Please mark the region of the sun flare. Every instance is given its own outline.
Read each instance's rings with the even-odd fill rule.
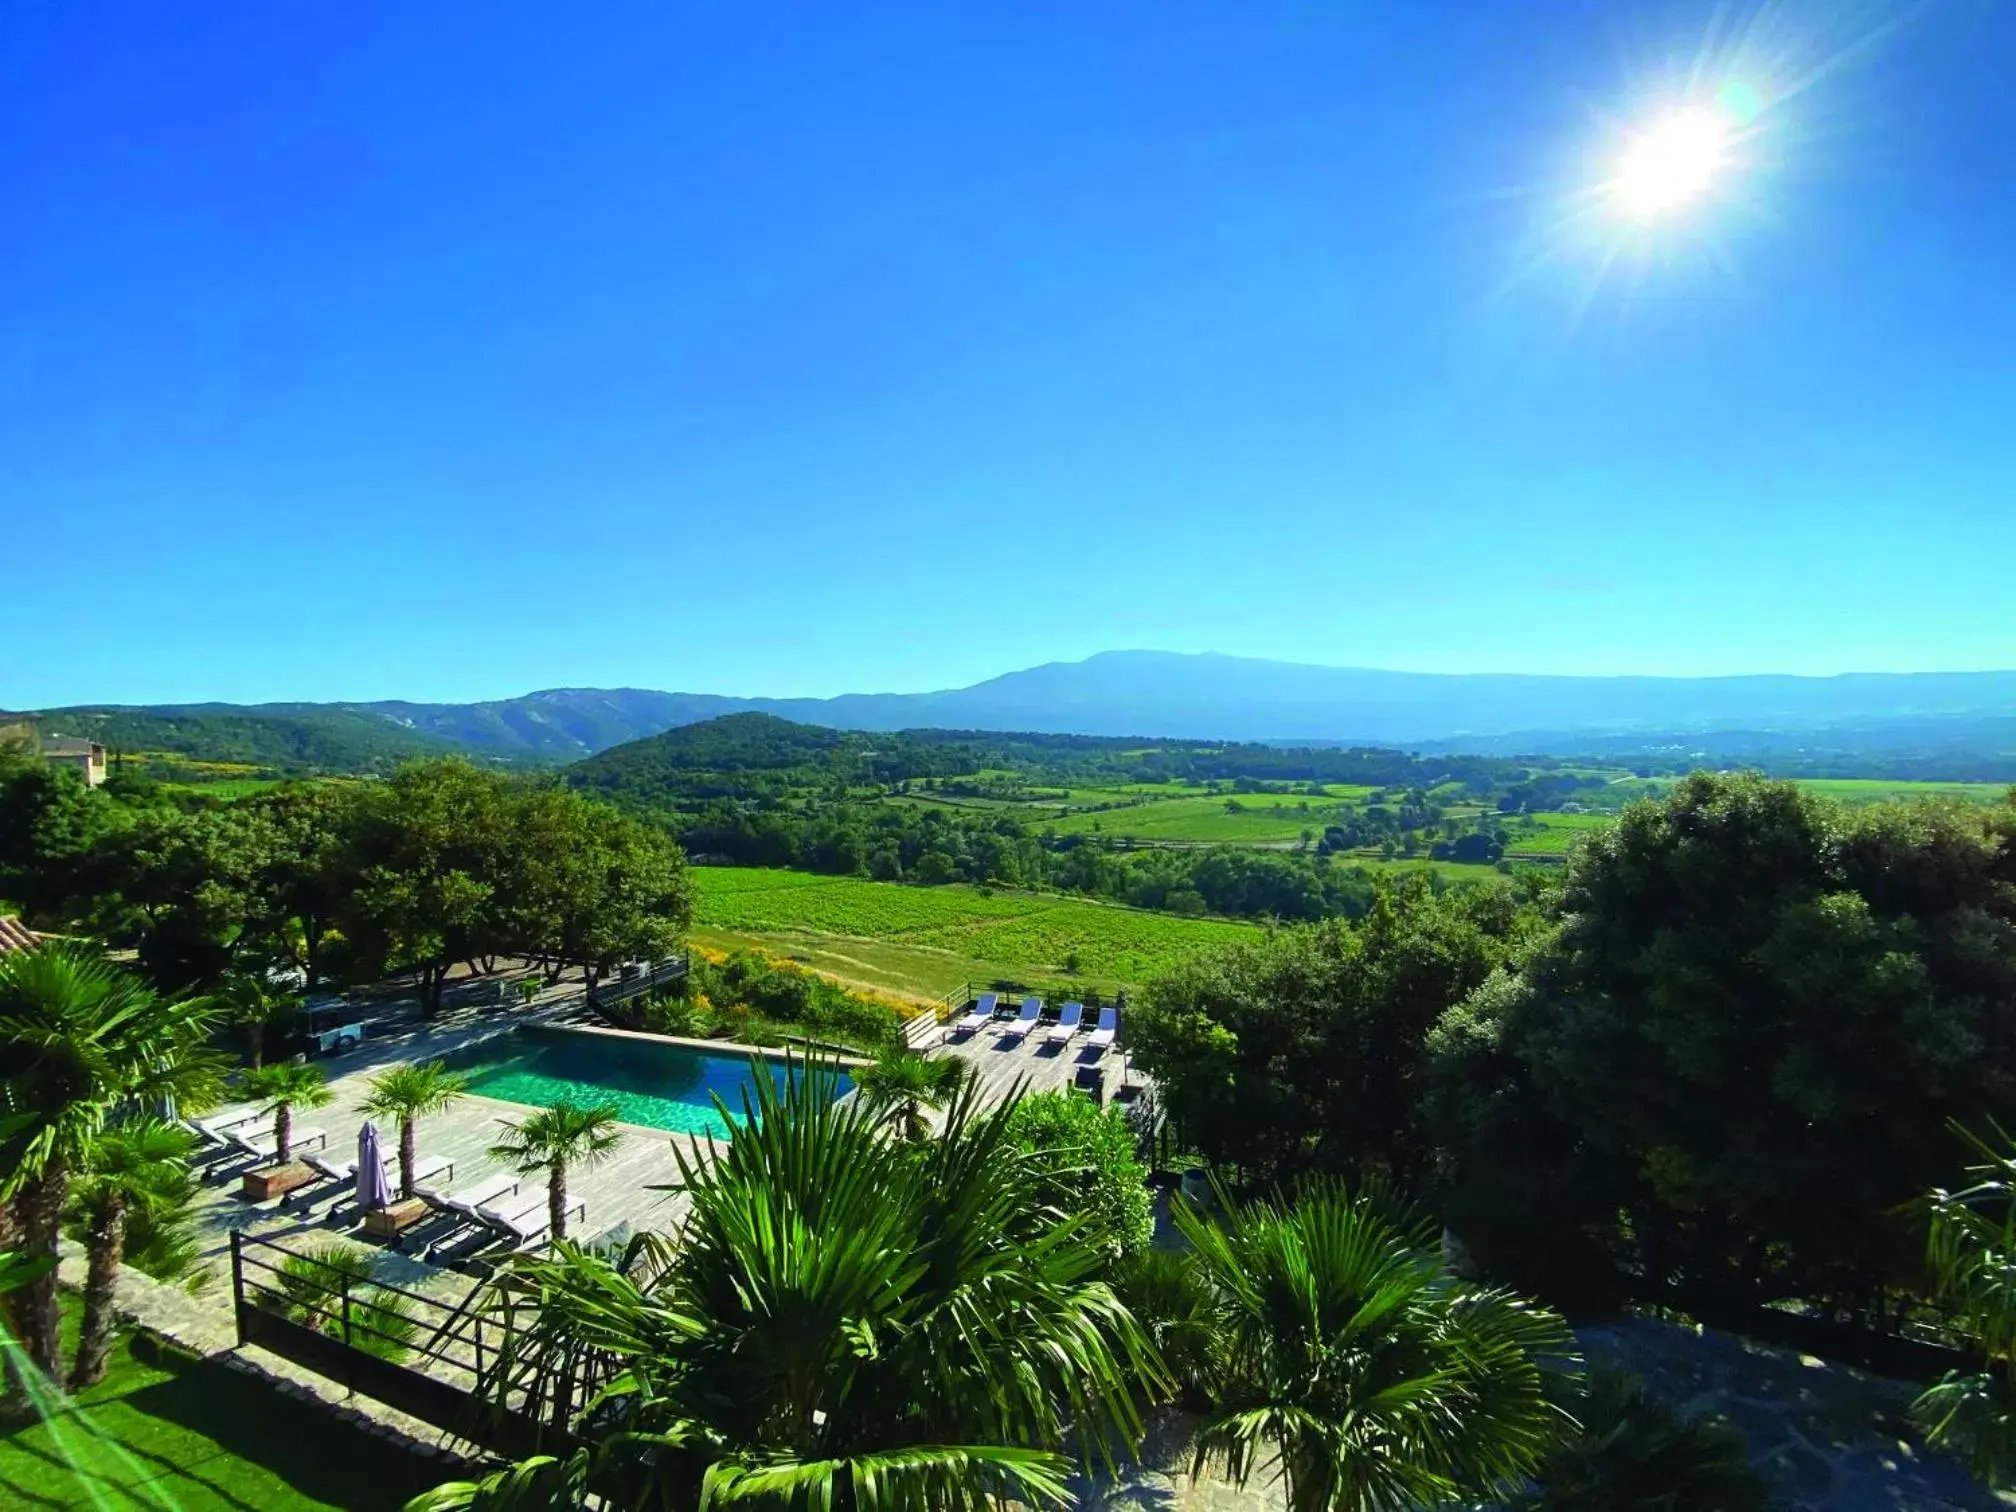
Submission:
[[[1660,219],[1704,197],[1730,165],[1736,123],[1718,106],[1697,106],[1666,117],[1629,137],[1610,188],[1615,202],[1626,215],[1643,222]]]

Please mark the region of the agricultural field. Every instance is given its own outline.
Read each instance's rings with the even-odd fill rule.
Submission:
[[[1072,813],[1049,825],[1059,834],[1096,834],[1158,842],[1252,844],[1275,844],[1296,841],[1305,829],[1320,834],[1328,816],[1337,812],[1336,801],[1278,792],[1175,797],[1116,809]],[[1228,810],[1228,802],[1238,804],[1238,810]]]
[[[2012,789],[2009,784],[1900,781],[1873,779],[1800,779],[1797,784],[1804,790],[1845,803],[1854,804],[1935,799],[1985,805],[2004,803]]]
[[[1186,918],[1063,896],[957,885],[926,887],[758,868],[700,867],[692,871],[696,887],[695,942],[716,948],[754,947],[774,956],[785,956],[842,980],[883,991],[936,999],[966,982],[1067,980],[1106,991],[1139,985],[1195,950],[1258,937],[1258,926],[1221,920]]]
[[[1515,824],[1507,825],[1507,854],[1513,856],[1534,855],[1563,856],[1576,841],[1593,831],[1610,828],[1616,821],[1616,815],[1608,813],[1568,813],[1548,812],[1532,815],[1541,828],[1529,831]]]
[[[273,778],[227,777],[199,782],[169,782],[162,785],[172,790],[227,801],[263,793],[283,785],[288,779]]]

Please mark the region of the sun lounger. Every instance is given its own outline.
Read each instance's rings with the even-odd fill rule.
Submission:
[[[258,1121],[262,1115],[257,1105],[246,1105],[234,1110],[224,1111],[192,1122],[193,1126],[210,1135],[221,1137],[228,1131]]]
[[[486,1222],[510,1235],[515,1247],[521,1248],[544,1236],[550,1227],[549,1201],[542,1193],[525,1197],[508,1207],[486,1206],[479,1209],[480,1217]],[[569,1210],[569,1214],[578,1213],[585,1217],[585,1202],[577,1202]]]
[[[979,996],[974,1010],[958,1020],[953,1027],[956,1031],[963,1031],[969,1034],[977,1031],[992,1022],[998,1003],[998,994],[986,993]]]
[[[305,1154],[304,1161],[321,1179],[339,1182],[352,1182],[355,1176],[355,1160],[338,1160],[323,1152]]]
[[[230,1131],[255,1123],[262,1116],[255,1107],[247,1107],[234,1111],[216,1114],[202,1119],[181,1119],[182,1126],[206,1145],[215,1148],[231,1148]]]
[[[1032,996],[1023,1001],[1018,1016],[1007,1025],[1002,1032],[1002,1041],[1022,1039],[1036,1027],[1041,1014],[1042,998]]]
[[[416,1179],[415,1192],[435,1207],[458,1214],[472,1223],[481,1224],[487,1222],[481,1210],[508,1195],[517,1194],[520,1184],[518,1178],[504,1173],[461,1193],[444,1193],[424,1180]]]
[[[1117,1032],[1117,1009],[1111,1006],[1101,1008],[1097,1026],[1087,1041],[1089,1046],[1103,1051],[1114,1044]]]
[[[225,1138],[239,1151],[263,1158],[270,1158],[276,1154],[274,1131],[269,1128],[254,1136],[248,1136],[238,1130],[227,1131]],[[316,1128],[297,1128],[291,1132],[290,1154],[311,1147],[327,1147],[326,1131]]]
[[[1082,1025],[1084,1007],[1080,1002],[1068,1002],[1063,1005],[1058,1023],[1050,1029],[1047,1039],[1050,1044],[1061,1044],[1068,1042],[1078,1031]]]

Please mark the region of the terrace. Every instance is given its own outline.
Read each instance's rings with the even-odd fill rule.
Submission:
[[[679,1094],[693,1113],[685,1129],[664,1126],[665,1098],[623,1091],[651,1083],[638,1058],[683,1043],[595,1028],[555,1026],[551,1000],[520,1008],[464,1006],[434,1021],[368,1040],[327,1064],[330,1104],[295,1116],[296,1127],[324,1130],[326,1142],[312,1147],[342,1161],[353,1157],[375,1077],[392,1066],[436,1059],[478,1067],[475,1090],[419,1123],[419,1155],[454,1163],[452,1175],[431,1185],[453,1194],[512,1172],[491,1159],[487,1151],[542,1100],[569,1093],[570,1085],[523,1069],[525,1033],[537,1036],[534,1046],[609,1048],[624,1065],[617,1085],[579,1082],[576,1100],[615,1100],[622,1114],[616,1146],[605,1161],[569,1172],[569,1196],[586,1210],[570,1220],[569,1237],[591,1240],[677,1226],[684,1199],[658,1189],[678,1179],[674,1148],[689,1160],[705,1158],[714,1146],[705,1084]],[[1098,1048],[1090,1044],[1096,1009],[1066,1042],[1051,1042],[1059,1005],[1046,1005],[1039,1025],[1024,1036],[1010,1032],[1013,1005],[1003,1002],[993,1022],[976,1031],[925,1032],[923,1049],[967,1062],[984,1101],[996,1102],[1016,1092],[1078,1090],[1106,1101],[1132,1097],[1144,1083],[1126,1067],[1124,1047]],[[199,1211],[198,1234],[208,1266],[222,1272],[235,1234],[292,1244],[357,1231],[359,1216],[349,1186],[326,1180],[276,1203],[247,1202],[237,1176],[266,1162],[226,1155],[212,1159]],[[383,1279],[443,1296],[467,1291],[469,1278],[447,1267],[480,1273],[499,1250],[499,1235],[438,1213],[402,1235],[380,1263]],[[381,1117],[378,1122],[389,1178],[396,1184],[397,1125]],[[752,1054],[744,1047],[695,1042],[691,1047],[710,1063]],[[521,1196],[543,1191],[544,1173],[521,1177]],[[732,1110],[739,1100],[731,1088],[722,1094]]]
[[[671,1226],[678,1221],[680,1198],[647,1188],[677,1180],[673,1144],[696,1157],[712,1145],[703,1137],[625,1122],[610,1157],[590,1168],[569,1171],[569,1196],[586,1210],[570,1221],[570,1238],[591,1239],[614,1232]],[[290,1195],[280,1203],[249,1204],[240,1194],[237,1174],[267,1162],[226,1158],[212,1163],[199,1212],[198,1233],[208,1265],[222,1273],[234,1233],[292,1244],[355,1231],[359,1218],[349,1186],[326,1182]],[[329,1155],[346,1161],[354,1156],[373,1077],[394,1064],[453,1056],[509,1033],[528,1015],[494,1015],[480,1022],[391,1037],[346,1056],[327,1085],[333,1097],[329,1106],[295,1114],[296,1126],[325,1130]],[[419,1154],[453,1161],[453,1175],[441,1183],[451,1194],[509,1172],[486,1152],[533,1109],[523,1104],[472,1092],[444,1111],[419,1121]],[[497,1246],[498,1236],[432,1217],[386,1251],[379,1270],[384,1279],[436,1295],[462,1295],[471,1279],[444,1268],[443,1262],[479,1260]],[[379,1118],[388,1178],[396,1185],[398,1129]],[[543,1172],[521,1178],[523,1193],[544,1191]]]
[[[474,1383],[483,1341],[470,1336],[463,1308],[513,1242],[493,1229],[438,1210],[391,1240],[367,1237],[351,1184],[326,1180],[276,1201],[247,1201],[239,1177],[271,1162],[212,1151],[196,1215],[196,1233],[212,1283],[195,1294],[128,1275],[121,1304],[144,1325],[206,1355],[227,1355],[300,1391],[348,1405],[412,1442],[444,1446],[458,1441],[459,1410],[439,1406],[442,1395],[460,1402]],[[580,1080],[578,1100],[616,1100],[626,1119],[606,1160],[569,1171],[569,1196],[586,1210],[569,1220],[569,1238],[592,1243],[676,1229],[688,1205],[683,1195],[662,1189],[678,1180],[678,1159],[704,1160],[718,1147],[698,1109],[713,1082],[678,1078],[681,1091],[661,1082],[652,1056],[687,1054],[668,1040],[562,1021],[578,1012],[579,998],[561,988],[527,1006],[467,1003],[422,1024],[380,1020],[379,1032],[324,1062],[331,1102],[295,1114],[295,1127],[326,1132],[315,1152],[352,1160],[375,1078],[391,1067],[438,1059],[470,1072],[475,1088],[444,1111],[419,1120],[420,1157],[453,1161],[453,1174],[428,1185],[453,1195],[514,1172],[489,1158],[488,1149],[553,1093],[521,1087],[542,1056],[521,1046],[589,1047],[605,1081]],[[429,1342],[400,1368],[376,1364],[307,1337],[261,1309],[288,1258],[338,1237],[374,1246],[374,1282],[400,1289]],[[1013,1006],[1004,1004],[999,1019],[976,1032],[924,1031],[915,1038],[926,1051],[970,1064],[981,1097],[992,1103],[1019,1091],[1090,1091],[1104,1102],[1143,1083],[1128,1075],[1121,1047],[1096,1048],[1089,1043],[1097,1012],[1066,1042],[1050,1041],[1057,1005],[1025,1037],[1006,1033]],[[397,1122],[379,1117],[388,1180],[397,1185]],[[713,1041],[691,1047],[718,1068],[736,1049]],[[544,1196],[545,1172],[520,1177],[520,1199]],[[690,1131],[663,1126],[690,1116],[662,1105],[676,1098],[694,1113]]]
[[[967,1064],[984,1101],[997,1102],[1020,1090],[1031,1093],[1078,1090],[1106,1102],[1131,1100],[1147,1083],[1128,1067],[1123,1043],[1103,1049],[1090,1043],[1099,1012],[1088,1007],[1081,1025],[1067,1042],[1050,1041],[1062,1005],[1045,1003],[1038,1026],[1022,1036],[1011,1029],[1017,1005],[1003,999],[989,1025],[964,1033],[949,1026],[932,1053],[954,1056]]]

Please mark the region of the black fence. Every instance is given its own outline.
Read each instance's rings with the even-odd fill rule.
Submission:
[[[238,1343],[258,1346],[347,1388],[501,1456],[519,1458],[536,1452],[566,1454],[574,1445],[565,1423],[565,1404],[584,1401],[583,1390],[571,1385],[557,1395],[563,1407],[553,1411],[549,1398],[498,1385],[511,1339],[499,1322],[478,1305],[485,1288],[479,1285],[454,1304],[379,1280],[358,1277],[273,1241],[233,1234],[231,1246],[233,1300]]]
[[[683,957],[675,957],[630,971],[620,971],[597,982],[593,989],[584,991],[579,999],[590,1007],[607,1007],[661,988],[685,976],[688,970],[688,960]]]

